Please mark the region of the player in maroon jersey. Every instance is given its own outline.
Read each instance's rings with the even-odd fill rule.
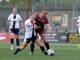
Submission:
[[[42,11],[38,14],[36,16],[36,21],[35,19],[36,23],[36,25],[40,28],[36,29],[37,34],[38,32],[45,45],[48,51],[50,48],[50,47],[45,35],[44,26],[45,25],[47,25],[48,29],[47,31],[51,33],[52,31],[51,27],[48,21],[48,19],[46,15],[47,15],[47,12],[43,10],[44,11]],[[31,46],[31,51],[33,54],[34,49],[32,43]],[[36,43],[39,45],[37,42]]]

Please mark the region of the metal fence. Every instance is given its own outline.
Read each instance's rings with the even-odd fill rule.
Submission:
[[[32,4],[27,6],[25,5],[21,5],[17,2],[19,1],[17,0],[15,4],[18,8],[18,12],[21,16],[23,20],[23,22],[26,20],[29,14],[29,11],[37,12],[43,9],[47,10],[48,11],[48,15],[47,16],[49,20],[50,24],[51,22],[52,28],[56,33],[58,35],[59,34],[58,38],[62,33],[62,37],[64,37],[66,36],[66,32],[77,32],[77,28],[75,24],[76,22],[76,20],[71,19],[76,16],[79,16],[80,14],[80,6],[79,8],[80,4],[80,0],[33,0],[35,1],[32,0],[30,4]],[[8,32],[7,20],[9,15],[10,13],[11,15],[12,10],[13,4],[12,4],[8,2],[9,3],[0,3],[0,32]],[[64,39],[66,38],[62,38]]]

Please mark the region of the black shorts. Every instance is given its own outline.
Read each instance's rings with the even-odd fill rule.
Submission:
[[[35,36],[31,38],[27,38],[26,41],[26,43],[30,43],[31,40],[34,44],[35,40],[39,39],[38,38],[38,35]]]
[[[10,29],[10,33],[19,34],[19,28],[15,28],[17,29]]]

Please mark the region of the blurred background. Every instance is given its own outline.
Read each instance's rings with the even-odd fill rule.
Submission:
[[[75,17],[79,16],[80,14],[80,0],[0,0],[0,30],[1,34],[3,32],[8,32],[7,20],[9,15],[10,13],[11,15],[12,9],[15,5],[18,9],[18,12],[21,16],[23,20],[23,22],[29,17],[29,13],[32,12],[38,12],[43,9],[46,9],[44,10],[48,11],[48,15],[47,16],[54,32],[52,34],[48,34],[46,33],[47,38],[49,41],[50,42],[79,42],[79,38],[80,39],[78,34],[77,34],[76,19],[72,19]],[[46,29],[46,26],[45,27]]]

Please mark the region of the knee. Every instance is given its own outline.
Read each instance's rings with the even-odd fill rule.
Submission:
[[[14,34],[12,33],[10,33],[10,38],[14,38]]]
[[[21,48],[22,49],[24,49],[27,45],[27,43],[25,42],[23,42]]]
[[[24,45],[20,47],[22,48],[20,49],[24,49],[26,46],[26,45]]]
[[[18,39],[19,39],[19,35],[18,34],[16,35],[15,33],[15,38]]]

